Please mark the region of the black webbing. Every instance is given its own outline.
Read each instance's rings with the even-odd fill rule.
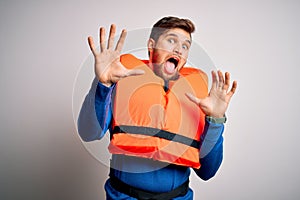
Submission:
[[[150,127],[130,126],[125,125],[121,125],[119,126],[115,126],[113,130],[112,131],[113,134],[120,133],[140,134],[143,135],[157,137],[165,139],[171,141],[180,143],[199,149],[200,145],[200,142],[196,140],[192,139],[182,135],[177,134],[167,131],[154,128]]]
[[[131,186],[123,182],[117,178],[113,176],[111,176],[109,180],[112,187],[116,189],[118,191],[127,195],[135,198],[139,200],[168,200],[172,199],[176,197],[183,196],[188,192],[189,186],[189,180],[188,180],[178,187],[168,192],[162,193],[155,193],[139,189]]]

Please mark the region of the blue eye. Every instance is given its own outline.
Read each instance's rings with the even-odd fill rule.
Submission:
[[[183,44],[182,47],[184,50],[188,50],[189,49],[189,45]]]
[[[175,42],[175,40],[173,39],[168,39],[168,42],[172,44],[176,43]]]

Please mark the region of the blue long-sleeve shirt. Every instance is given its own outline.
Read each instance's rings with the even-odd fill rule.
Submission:
[[[149,160],[149,159],[131,157],[120,155],[112,155],[111,166],[112,166],[111,173],[124,182],[134,187],[154,192],[167,192],[179,186],[187,180],[190,174],[190,168],[173,165],[167,165],[158,161]],[[95,79],[90,90],[83,103],[78,120],[78,131],[82,139],[86,142],[101,139],[111,127],[112,115],[112,100],[111,96],[115,85],[108,87],[104,86]],[[222,161],[223,151],[223,139],[222,135],[224,128],[224,124],[217,124],[206,121],[204,131],[200,140],[201,145],[200,154],[201,169],[193,169],[199,177],[204,180],[207,180],[214,176],[218,169]],[[105,186],[107,197],[107,199],[119,199],[123,198],[134,199],[129,197],[114,190],[108,181]],[[181,199],[184,200],[192,199],[193,193],[191,188],[188,193],[183,197],[174,198],[177,200]]]

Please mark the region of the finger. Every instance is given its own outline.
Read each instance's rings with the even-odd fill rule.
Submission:
[[[101,52],[105,50],[105,36],[106,38],[105,28],[101,27],[100,30],[100,46]]]
[[[229,87],[230,83],[230,74],[231,73],[227,72],[225,74],[225,83],[223,87],[224,90],[227,91]]]
[[[231,97],[232,97],[236,90],[237,86],[237,81],[233,81],[233,84],[231,89],[229,93],[227,94]]]
[[[120,37],[117,43],[115,50],[121,52],[122,49],[124,44],[127,33],[128,32],[124,29],[123,29]]]
[[[200,99],[199,99],[192,94],[190,93],[185,93],[185,94],[188,98],[190,100],[196,104],[199,105],[200,103]]]
[[[91,50],[94,56],[95,56],[96,52],[96,50],[94,42],[92,37],[90,35],[88,38],[88,43]]]
[[[115,24],[112,24],[110,28],[110,31],[109,36],[107,49],[112,49],[114,44],[114,40],[116,29],[116,28]]]
[[[222,74],[221,70],[218,70],[217,74],[218,72],[218,86],[219,88],[223,88],[224,84],[224,80],[223,73]]]
[[[211,72],[212,76],[212,89],[217,88],[218,82],[217,84],[217,79],[216,72],[214,71]]]
[[[142,75],[146,72],[144,70],[140,69],[131,69],[133,70],[128,70],[125,76],[131,76]]]
[[[115,70],[112,75],[113,78],[117,80],[121,79],[126,77],[127,71],[126,69],[122,70]]]
[[[130,70],[124,69],[126,70],[119,71],[114,74],[114,76],[118,78],[119,79],[124,78],[130,76],[143,75],[145,73],[144,70],[138,69],[134,69]]]

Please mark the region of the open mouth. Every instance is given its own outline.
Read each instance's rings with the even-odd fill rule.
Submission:
[[[176,58],[172,57],[167,60],[167,61],[174,64],[174,68],[176,68],[178,66],[179,60]]]
[[[178,65],[179,61],[179,59],[175,57],[171,57],[166,61],[165,66],[165,73],[169,74],[171,75],[172,73],[173,75]]]

